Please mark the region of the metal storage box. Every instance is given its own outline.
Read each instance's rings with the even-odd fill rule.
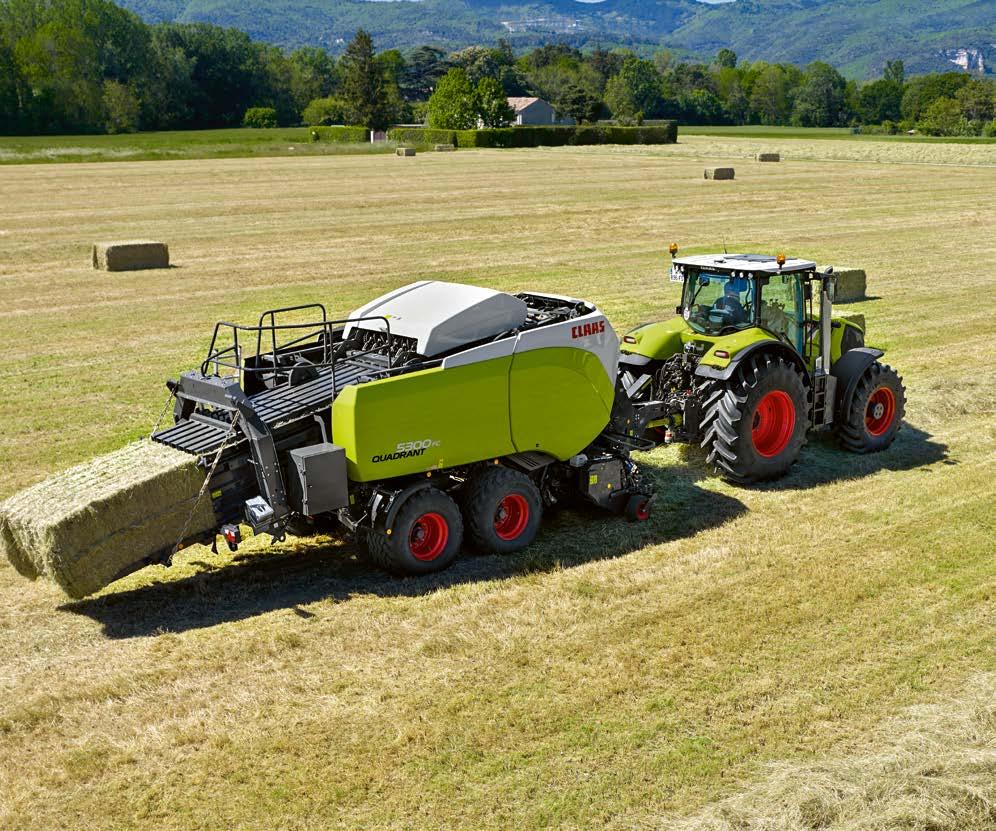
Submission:
[[[307,516],[311,516],[348,506],[348,486],[345,449],[330,442],[289,450],[288,479],[288,502],[292,508]]]

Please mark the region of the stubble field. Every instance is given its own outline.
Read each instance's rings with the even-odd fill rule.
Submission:
[[[812,440],[788,479],[747,491],[708,476],[697,452],[661,449],[644,458],[661,494],[653,521],[637,527],[597,514],[552,515],[531,550],[510,558],[470,557],[436,578],[390,579],[355,558],[354,546],[327,539],[252,546],[234,557],[191,548],[169,569],[146,570],[79,604],[0,565],[0,828],[669,828],[989,828],[996,817],[996,700],[994,527],[996,146],[917,145],[819,140],[803,155],[791,140],[765,140],[786,162],[751,163],[754,139],[693,137],[672,148],[571,148],[438,154],[39,165],[5,167],[0,188],[0,497],[149,431],[166,398],[165,379],[200,362],[216,319],[250,321],[264,308],[320,300],[340,314],[397,285],[428,277],[595,299],[619,330],[673,313],[677,290],[666,282],[666,249],[775,251],[868,269],[871,300],[848,307],[867,316],[870,343],[885,348],[908,387],[907,422],[890,452],[874,457],[846,456],[825,439]],[[109,275],[89,268],[90,243],[138,237],[168,240],[175,268]],[[703,181],[703,166],[733,161],[734,182]]]

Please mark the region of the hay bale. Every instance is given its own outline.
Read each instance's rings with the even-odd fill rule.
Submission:
[[[456,148],[451,144],[438,144],[434,145],[434,152],[444,152],[455,151]]]
[[[723,180],[733,180],[735,177],[735,172],[734,168],[722,167],[724,168],[706,168],[704,172],[704,179]]]
[[[860,327],[862,331],[866,331],[865,320],[865,315],[860,313],[835,314],[832,315],[834,320],[844,320],[854,324]]]
[[[415,148],[403,147],[398,147],[396,150],[396,155],[404,157],[413,157],[417,154]]]
[[[780,162],[780,154],[775,152],[764,152],[756,154],[756,160],[759,162]]]
[[[836,281],[835,302],[845,303],[858,301],[866,299],[866,274],[864,270],[852,268],[834,266],[834,274]]]
[[[119,271],[164,268],[169,268],[169,249],[164,242],[136,240],[121,242],[107,242],[94,244],[92,254],[93,267],[98,270]]]
[[[182,530],[205,477],[194,456],[145,439],[66,471],[19,493],[0,504],[0,551],[21,575],[33,579],[47,575],[73,599],[89,595],[113,581],[126,568],[151,555],[172,548]],[[214,529],[217,525],[209,496],[200,501],[187,533],[192,537]]]

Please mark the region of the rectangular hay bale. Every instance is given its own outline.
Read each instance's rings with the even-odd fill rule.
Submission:
[[[403,147],[397,147],[396,152],[397,156],[408,157],[413,157],[417,154],[415,148]]]
[[[704,172],[704,179],[721,180],[733,180],[735,177],[735,168],[722,167],[720,168],[706,168]]]
[[[843,303],[859,301],[866,299],[867,281],[865,270],[861,269],[834,266],[834,274],[836,281],[835,302]]]
[[[20,574],[28,578],[49,577],[72,598],[86,597],[113,581],[126,568],[151,555],[174,547],[205,478],[194,456],[145,439],[60,473],[15,495],[0,504],[0,551]],[[192,517],[187,538],[214,530],[216,523],[210,496],[205,493]]]
[[[764,152],[756,154],[756,160],[759,162],[780,162],[780,154],[775,152]]]
[[[93,267],[99,270],[118,271],[169,268],[169,247],[163,242],[143,240],[117,242],[103,242],[94,244],[92,255]]]
[[[433,146],[435,152],[447,152],[454,151],[457,149],[451,144],[437,144]]]
[[[865,315],[860,313],[845,313],[843,314],[833,313],[833,320],[845,320],[859,326],[864,331],[866,332]]]

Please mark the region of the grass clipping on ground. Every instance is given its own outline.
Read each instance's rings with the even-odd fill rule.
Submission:
[[[980,831],[996,827],[996,674],[984,674],[973,679],[962,694],[943,703],[912,708],[886,724],[874,738],[875,751],[807,764],[772,764],[758,784],[680,822],[667,825],[669,831],[807,831],[867,831],[886,829],[921,829],[933,831]]]
[[[0,550],[19,573],[32,580],[44,575],[59,585],[72,598],[84,597],[109,584],[124,569],[150,555],[174,546],[205,478],[194,456],[145,439],[70,469],[29,488],[0,503]],[[198,504],[188,530],[188,537],[210,530],[216,525],[210,498],[206,495]]]

